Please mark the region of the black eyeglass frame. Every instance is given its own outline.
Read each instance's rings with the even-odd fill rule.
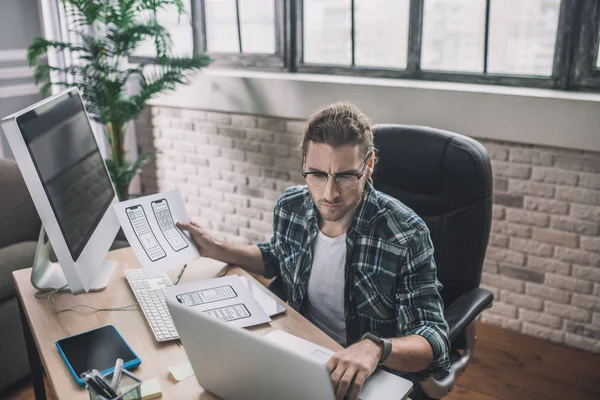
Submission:
[[[337,178],[340,176],[355,176],[359,180],[361,179],[365,172],[369,159],[373,153],[371,152],[365,157],[364,164],[360,172],[356,173],[331,174],[320,171],[301,171],[301,175],[306,179],[308,175],[319,175],[327,177],[325,183],[322,187],[316,187],[319,189],[326,187],[330,177],[334,178],[336,184],[341,188],[350,190],[353,188],[345,188],[338,183]]]

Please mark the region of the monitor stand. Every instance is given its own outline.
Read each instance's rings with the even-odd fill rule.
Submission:
[[[36,289],[45,291],[49,290],[70,291],[68,284],[61,267],[58,262],[52,262],[49,257],[50,253],[51,245],[43,226],[42,225],[38,241],[31,277],[31,283]],[[105,289],[108,285],[112,277],[117,262],[110,260],[105,260],[98,269],[99,273],[92,285],[89,291],[100,291]]]

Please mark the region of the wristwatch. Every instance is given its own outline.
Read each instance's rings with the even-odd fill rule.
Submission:
[[[386,338],[382,338],[372,333],[368,332],[361,337],[361,340],[369,339],[377,344],[381,345],[383,349],[381,357],[378,363],[383,363],[388,358],[391,353],[392,349],[392,343],[391,339]]]

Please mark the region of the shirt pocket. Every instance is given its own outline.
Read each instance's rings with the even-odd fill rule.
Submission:
[[[395,284],[393,280],[387,277],[379,275],[374,276],[365,271],[358,273],[356,282],[359,287],[355,289],[357,310],[359,316],[363,317],[374,318],[382,322],[387,321],[396,321],[394,288]]]

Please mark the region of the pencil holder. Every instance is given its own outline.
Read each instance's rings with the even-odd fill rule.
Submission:
[[[113,398],[108,398],[95,393],[86,385],[91,400],[141,400],[141,380],[130,373],[126,370],[123,370],[121,380],[117,392],[118,396]],[[112,379],[113,371],[103,375],[106,382],[110,384]]]

